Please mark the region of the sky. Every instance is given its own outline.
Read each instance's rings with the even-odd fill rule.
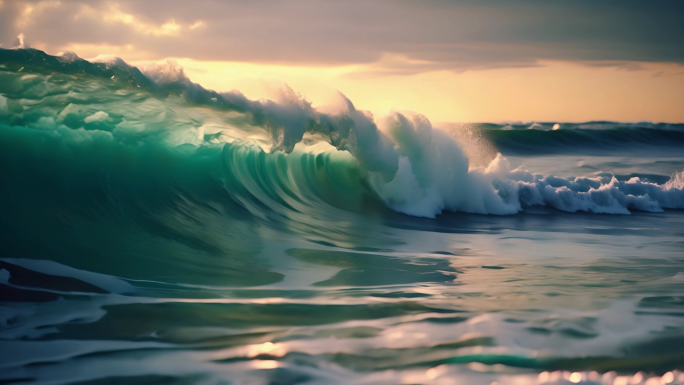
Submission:
[[[363,1],[261,0],[166,0],[126,1],[78,0],[44,1],[0,0],[0,48],[17,47],[20,33],[27,45],[54,54],[71,51],[86,59],[115,55],[134,65],[173,60],[182,65],[190,79],[218,92],[238,89],[250,98],[273,97],[285,83],[319,107],[333,102],[340,91],[354,102],[355,106],[381,116],[391,110],[411,110],[425,114],[432,122],[487,122],[518,121],[575,122],[595,120],[673,122],[684,122],[684,0],[633,1],[629,0],[470,0],[367,0]]]

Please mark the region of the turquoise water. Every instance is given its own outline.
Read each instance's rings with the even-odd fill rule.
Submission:
[[[176,66],[137,69],[122,62],[91,63],[68,56],[56,58],[34,50],[0,50],[0,357],[0,380],[7,382],[68,383],[198,383],[265,384],[332,383],[595,384],[684,383],[684,253],[684,125],[596,122],[582,124],[440,125],[438,130],[424,117],[406,111],[378,119],[356,110],[350,100],[338,114],[321,114],[294,93],[285,91],[281,101],[251,101],[237,92],[218,94],[191,83]]]

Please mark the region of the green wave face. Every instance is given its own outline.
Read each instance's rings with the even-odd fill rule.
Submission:
[[[153,90],[105,76],[37,70],[12,71],[6,68],[0,72],[0,161],[4,166],[0,199],[8,204],[2,222],[9,256],[28,255],[39,259],[46,254],[74,267],[140,279],[172,274],[184,280],[207,282],[210,277],[225,280],[226,270],[236,269],[235,282],[253,285],[277,281],[281,277],[261,265],[251,266],[262,242],[259,232],[269,229],[287,234],[299,234],[313,240],[341,242],[354,233],[372,228],[372,214],[386,211],[380,199],[368,188],[361,166],[347,151],[339,151],[315,136],[289,154],[278,151],[267,153],[272,143],[269,130],[253,125],[254,115],[188,102],[187,96],[170,93],[161,96]],[[358,224],[358,229],[341,230],[334,224],[341,219]],[[82,258],[91,248],[104,255],[95,259]],[[197,263],[198,254],[207,258],[206,264]],[[228,259],[209,258],[216,254],[232,256]],[[177,269],[177,263],[188,267],[187,271]]]

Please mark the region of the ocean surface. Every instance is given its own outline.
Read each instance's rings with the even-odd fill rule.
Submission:
[[[57,57],[33,49],[0,50],[0,383],[240,384],[684,384],[684,158],[684,124],[592,122],[584,123],[434,124],[418,113],[398,112],[375,118],[342,96],[336,113],[322,113],[293,91],[285,88],[277,100],[250,100],[238,92],[216,93],[191,82],[174,63],[135,68],[118,59],[93,64],[70,53]]]

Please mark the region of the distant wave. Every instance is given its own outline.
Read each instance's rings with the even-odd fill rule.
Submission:
[[[464,130],[477,133],[482,137],[490,142],[500,151],[505,154],[516,155],[577,154],[605,155],[617,153],[628,153],[635,150],[652,151],[676,151],[684,147],[684,124],[671,124],[595,122],[577,124],[565,123],[562,124],[538,123],[526,125],[468,124],[449,124],[443,125],[450,130]]]
[[[634,179],[622,181],[609,177],[564,179],[511,169],[504,156],[495,152],[483,165],[474,165],[469,146],[480,146],[461,135],[434,128],[426,117],[412,112],[394,112],[378,120],[342,96],[344,106],[336,113],[321,113],[291,90],[285,89],[280,101],[250,100],[239,92],[216,93],[191,82],[180,67],[170,64],[137,69],[119,59],[92,64],[72,54],[56,57],[34,49],[0,50],[0,159],[3,165],[1,199],[19,217],[41,200],[42,209],[78,215],[134,218],[135,223],[144,223],[148,231],[165,228],[168,215],[189,216],[188,221],[201,221],[213,216],[233,221],[257,221],[273,228],[303,228],[289,223],[309,223],[312,217],[323,221],[351,213],[365,215],[384,206],[408,215],[432,217],[446,210],[483,214],[512,215],[531,205],[548,205],[564,211],[627,214],[633,209],[656,212],[667,208],[684,209],[684,179],[680,173],[662,185]],[[622,126],[614,123],[598,122],[583,124],[541,124],[523,129],[517,125],[478,125],[466,127],[503,153],[535,154],[649,145],[676,147],[684,143],[683,125]]]

